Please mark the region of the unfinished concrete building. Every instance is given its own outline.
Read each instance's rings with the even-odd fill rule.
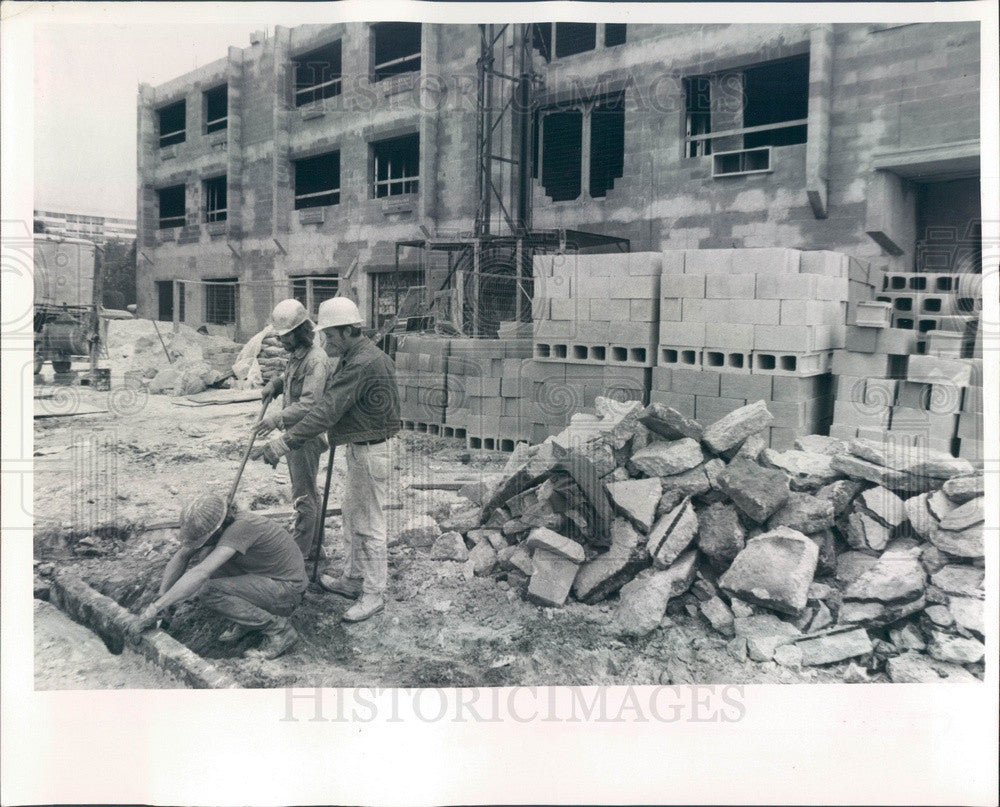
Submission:
[[[442,242],[481,234],[484,220],[508,215],[508,224],[557,234],[546,249],[652,251],[765,246],[837,251],[892,271],[969,271],[979,257],[979,24],[645,25],[566,23],[524,25],[522,61],[503,62],[513,50],[505,39],[497,46],[479,26],[406,23],[347,23],[276,28],[210,64],[157,87],[140,86],[138,101],[139,313],[148,317],[224,327],[243,339],[264,325],[274,301],[294,294],[314,309],[349,277],[351,291],[374,326],[393,316],[402,289],[423,284],[433,291],[463,282]],[[513,283],[478,290],[496,305],[495,320],[528,319],[531,310],[516,299],[529,291]],[[495,75],[522,70],[510,93],[483,82],[477,62],[486,53]],[[498,201],[484,213],[483,199],[493,179]],[[515,274],[531,280],[520,257]],[[484,126],[484,104],[497,113]]]

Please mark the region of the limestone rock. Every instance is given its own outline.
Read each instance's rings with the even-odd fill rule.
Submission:
[[[834,522],[834,516],[833,505],[829,500],[816,497],[807,493],[797,492],[791,492],[785,504],[768,519],[768,528],[772,530],[783,525],[806,534],[811,534],[832,527]]]
[[[890,536],[889,529],[878,521],[870,516],[863,510],[857,510],[848,516],[848,527],[846,538],[849,545],[853,548],[859,550],[872,550],[878,552],[882,551],[887,546]]]
[[[985,635],[984,608],[984,601],[976,597],[950,596],[947,607],[955,623],[958,627],[970,632],[982,639]]]
[[[699,527],[697,539],[698,547],[708,558],[713,567],[720,571],[728,569],[733,560],[745,546],[745,533],[734,506],[725,503],[717,502],[701,511],[698,517]]]
[[[731,450],[722,455],[728,460],[734,459],[738,457],[752,461],[759,461],[763,451],[768,448],[768,438],[762,433],[757,433],[749,436],[743,442],[735,451]]]
[[[793,669],[799,669],[802,665],[803,659],[803,655],[801,650],[797,644],[784,644],[778,646],[773,653],[773,658],[774,662],[783,667],[787,667]]]
[[[824,453],[816,453],[797,450],[777,451],[766,447],[760,454],[760,461],[762,465],[783,470],[789,475],[792,488],[796,490],[812,490],[833,482],[841,475],[832,468],[832,456]]]
[[[908,623],[899,628],[891,629],[889,633],[891,640],[896,647],[902,650],[909,650],[922,651],[926,649],[926,644],[918,628],[913,623]]]
[[[905,472],[888,468],[852,454],[844,454],[834,455],[831,464],[833,469],[852,479],[874,482],[879,485],[905,490],[921,489],[924,485]]]
[[[653,403],[644,410],[639,419],[642,424],[652,432],[670,440],[676,440],[682,438],[690,438],[697,441],[701,440],[703,430],[701,424],[685,416],[676,410],[661,403]]]
[[[983,507],[984,497],[976,497],[962,504],[951,511],[941,519],[939,525],[941,529],[951,531],[961,531],[982,523],[984,519],[984,512]]]
[[[829,500],[833,507],[835,517],[844,514],[863,487],[862,483],[855,480],[838,480],[820,488],[816,492],[817,497]]]
[[[670,441],[655,440],[632,455],[628,464],[632,473],[641,473],[651,477],[665,477],[684,472],[696,467],[705,460],[699,442],[690,438],[683,438],[678,440]]]
[[[929,536],[930,542],[943,552],[954,556],[973,559],[981,558],[985,555],[983,527],[980,523],[960,531],[954,531],[942,529],[933,529]]]
[[[686,498],[675,508],[660,518],[651,529],[647,545],[647,550],[655,566],[660,569],[667,569],[685,551],[694,539],[699,527],[698,520],[690,499]]]
[[[808,639],[797,643],[802,652],[802,664],[808,666],[813,666],[833,663],[869,654],[873,649],[871,641],[866,631],[862,627],[856,630]]]
[[[878,486],[863,491],[855,501],[855,507],[862,505],[867,512],[878,521],[890,529],[898,527],[906,518],[903,501],[893,493],[884,487]]]
[[[551,607],[564,605],[578,570],[578,563],[544,548],[536,548],[532,554],[533,572],[530,579],[527,594],[528,600],[542,605]]]
[[[850,583],[862,575],[877,563],[877,557],[863,552],[849,551],[838,555],[837,562],[836,579],[841,582]]]
[[[962,504],[985,493],[984,474],[974,474],[963,476],[954,477],[943,483],[942,490],[947,497],[957,504]]]
[[[818,549],[815,543],[800,532],[782,527],[748,541],[719,582],[722,588],[733,595],[781,612],[796,615],[806,606],[808,588],[813,579],[818,559]]]
[[[486,529],[478,529],[470,530],[466,533],[466,537],[476,545],[485,540],[488,541],[491,545],[495,545],[497,538],[503,539],[501,530]]]
[[[983,643],[974,639],[955,636],[938,631],[932,631],[928,647],[928,651],[932,657],[941,661],[956,664],[974,664],[983,660],[985,656],[985,647]]]
[[[618,607],[614,617],[620,632],[626,635],[643,636],[654,630],[663,618],[669,600],[685,592],[693,582],[696,570],[695,566],[696,552],[692,551],[682,556],[667,570],[640,575],[622,588]]]
[[[890,680],[894,683],[962,683],[975,682],[978,680],[962,667],[950,664],[935,663],[927,659],[923,654],[915,652],[907,652],[887,660],[886,669]]]
[[[795,438],[794,445],[796,449],[805,452],[823,454],[831,456],[847,451],[848,445],[846,441],[841,440],[831,437],[819,435],[808,435]]]
[[[585,556],[583,548],[580,544],[553,531],[545,528],[535,528],[529,534],[526,543],[529,549],[544,549],[578,564],[584,562]]]
[[[800,631],[791,624],[781,620],[772,614],[757,614],[746,617],[735,617],[734,622],[734,630],[737,638],[745,638],[747,645],[747,651],[750,659],[759,662],[766,662],[771,660],[777,648],[792,638],[800,635]]]
[[[768,410],[764,401],[756,401],[730,413],[704,429],[702,440],[714,453],[719,454],[737,446],[752,434],[762,431],[773,423],[774,417]]]
[[[476,575],[486,575],[493,571],[497,561],[497,555],[496,551],[488,541],[482,541],[473,548],[469,553],[469,560]]]
[[[813,617],[809,625],[809,631],[813,632],[825,629],[833,624],[833,617],[828,606],[824,602],[820,602],[816,608],[816,612]]]
[[[580,566],[573,584],[573,592],[576,598],[588,604],[594,604],[612,595],[650,564],[646,552],[618,552],[613,549]]]
[[[984,594],[984,570],[969,566],[951,564],[943,567],[931,575],[931,582],[947,594],[961,596],[982,598]]]
[[[892,470],[916,477],[926,477],[946,480],[956,476],[970,474],[975,470],[968,460],[952,457],[950,453],[921,447],[908,446],[861,438],[857,438],[849,442],[849,452],[857,457]]]
[[[816,544],[819,551],[816,574],[823,577],[836,574],[837,555],[836,542],[832,529],[824,529],[806,536]]]
[[[469,553],[461,534],[454,531],[443,533],[435,540],[431,548],[430,557],[434,560],[442,560],[462,562],[468,561]]]
[[[746,460],[734,460],[717,478],[718,487],[748,518],[757,523],[763,523],[787,501],[790,492],[787,477],[783,472],[773,469],[767,469]]]
[[[876,601],[844,600],[838,613],[837,623],[841,625],[862,624],[877,627],[892,624],[925,608],[927,600],[922,596],[914,600],[908,601],[895,601],[887,603]]]
[[[628,518],[643,532],[648,532],[652,525],[655,514],[656,507],[661,495],[661,484],[658,478],[643,479],[611,483],[604,485],[616,510]]]
[[[514,569],[529,577],[533,574],[534,570],[531,554],[523,544],[513,547],[512,551],[505,561],[505,565],[509,568]]]
[[[702,613],[716,631],[727,637],[732,637],[734,633],[734,616],[728,605],[719,597],[715,596],[701,603],[699,607]]]
[[[958,506],[949,498],[941,490],[931,492],[927,496],[926,503],[929,511],[934,517],[938,521],[945,518]]]
[[[929,540],[931,534],[936,528],[937,521],[929,509],[928,504],[929,494],[921,493],[908,498],[904,502],[904,510],[912,532],[924,540]]]
[[[420,515],[409,519],[397,535],[396,540],[414,547],[431,547],[441,533],[438,523],[431,517],[427,515]]]
[[[889,602],[897,600],[911,600],[923,594],[926,584],[926,574],[919,560],[909,556],[886,552],[878,561],[849,585],[844,592],[844,598],[852,600],[877,600],[883,602]]]

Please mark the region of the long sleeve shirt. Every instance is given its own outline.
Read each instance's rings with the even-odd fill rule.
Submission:
[[[286,430],[298,422],[322,397],[331,368],[331,362],[317,340],[311,347],[301,346],[292,353],[283,376],[275,383],[275,392],[282,392],[282,409],[279,415],[280,427]]]
[[[341,358],[339,366],[328,378],[322,396],[284,435],[283,440],[288,449],[293,450],[320,433],[327,431],[331,445],[382,440],[394,436],[400,429],[400,411],[394,364],[390,358],[368,339],[361,339]]]

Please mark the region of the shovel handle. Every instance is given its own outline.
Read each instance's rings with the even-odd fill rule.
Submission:
[[[231,504],[234,499],[239,484],[250,455],[256,436],[256,429],[263,419],[271,399],[266,399],[254,424],[249,443],[243,455],[239,469],[227,497],[227,507]]]

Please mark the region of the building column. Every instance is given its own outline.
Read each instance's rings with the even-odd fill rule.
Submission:
[[[832,98],[833,24],[823,24],[813,28],[810,33],[810,52],[807,144],[806,153],[806,186],[808,199],[817,220],[826,218],[828,213],[829,148],[830,144],[830,119]]]

